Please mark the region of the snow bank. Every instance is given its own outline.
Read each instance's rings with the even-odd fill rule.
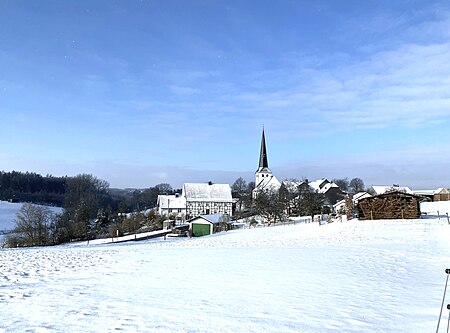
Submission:
[[[426,219],[425,220],[351,221],[320,226],[316,223],[241,230],[192,239],[154,240],[128,244],[0,250],[0,332],[38,331],[59,332],[110,332],[120,330],[126,332],[406,332],[431,332],[436,328],[445,280],[444,269],[450,265],[450,227],[444,220]],[[444,311],[442,327],[448,318]]]

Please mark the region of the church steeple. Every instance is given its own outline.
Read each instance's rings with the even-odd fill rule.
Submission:
[[[255,185],[257,186],[265,179],[267,179],[272,176],[272,173],[268,166],[268,161],[266,145],[264,128],[263,127],[261,142],[260,150],[259,165],[257,170],[255,173]]]
[[[257,170],[260,170],[264,168],[268,168],[268,163],[266,147],[265,138],[264,128],[263,127],[262,135],[260,151],[259,165],[259,169]]]

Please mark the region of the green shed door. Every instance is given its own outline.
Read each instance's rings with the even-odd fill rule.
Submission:
[[[210,225],[208,224],[197,224],[193,223],[192,228],[193,237],[194,236],[196,237],[208,235],[210,234]]]

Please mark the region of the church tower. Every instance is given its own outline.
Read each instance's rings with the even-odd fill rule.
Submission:
[[[255,185],[257,188],[260,183],[264,180],[272,176],[272,173],[268,166],[267,149],[266,150],[265,136],[264,129],[263,127],[262,135],[260,151],[259,166],[256,172],[255,173]]]

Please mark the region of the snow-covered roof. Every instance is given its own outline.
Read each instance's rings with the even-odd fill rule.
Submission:
[[[322,186],[319,190],[318,192],[320,193],[324,193],[328,192],[331,188],[338,188],[340,187],[336,184],[331,182],[332,183],[327,183]]]
[[[281,187],[281,183],[279,181],[275,176],[271,175],[268,177],[266,177],[261,180],[257,185],[255,189],[255,191],[259,191],[269,189],[277,190]]]
[[[293,181],[286,180],[282,181],[282,183],[287,190],[291,192],[293,192],[297,191],[299,187],[300,187],[307,182],[303,181]]]
[[[338,210],[345,208],[346,200],[344,199],[342,200],[341,200],[337,202],[333,205],[334,210],[338,211]]]
[[[187,199],[182,196],[178,195],[158,195],[157,204],[158,202],[158,207],[168,209],[168,208],[177,209],[185,209],[186,207],[186,200]]]
[[[206,214],[195,217],[189,221],[189,223],[196,222],[197,222],[200,220],[204,220],[208,222],[213,224],[217,224],[223,221],[225,216],[227,217],[228,215],[220,213],[216,214]]]
[[[352,199],[354,203],[356,203],[360,200],[367,197],[371,197],[371,194],[370,194],[366,192],[359,192],[355,194],[354,194]]]
[[[204,201],[227,202],[232,202],[232,198],[231,189],[229,184],[221,184],[199,183],[184,183],[182,191],[182,196],[186,198],[187,201]]]
[[[372,188],[376,194],[376,195],[383,194],[387,192],[393,191],[397,191],[404,192],[409,194],[413,194],[412,190],[408,187],[402,187],[395,185],[386,186],[382,185],[384,186],[372,186]]]
[[[315,191],[319,191],[325,184],[326,183],[331,183],[326,179],[319,179],[315,181],[309,183],[309,186],[315,190]]]
[[[441,187],[435,190],[417,190],[413,191],[414,194],[419,195],[429,195],[427,196],[438,194],[448,194],[449,192],[449,190]]]
[[[429,195],[427,196],[433,195],[435,194],[437,190],[416,190],[412,192],[417,195]]]
[[[439,189],[435,190],[434,194],[448,194],[449,192],[449,190],[445,188],[437,188]]]
[[[319,179],[315,181],[309,183],[309,186],[314,190],[319,193],[324,193],[328,192],[331,188],[339,188],[339,186],[333,182],[331,182],[324,178],[325,179]]]

